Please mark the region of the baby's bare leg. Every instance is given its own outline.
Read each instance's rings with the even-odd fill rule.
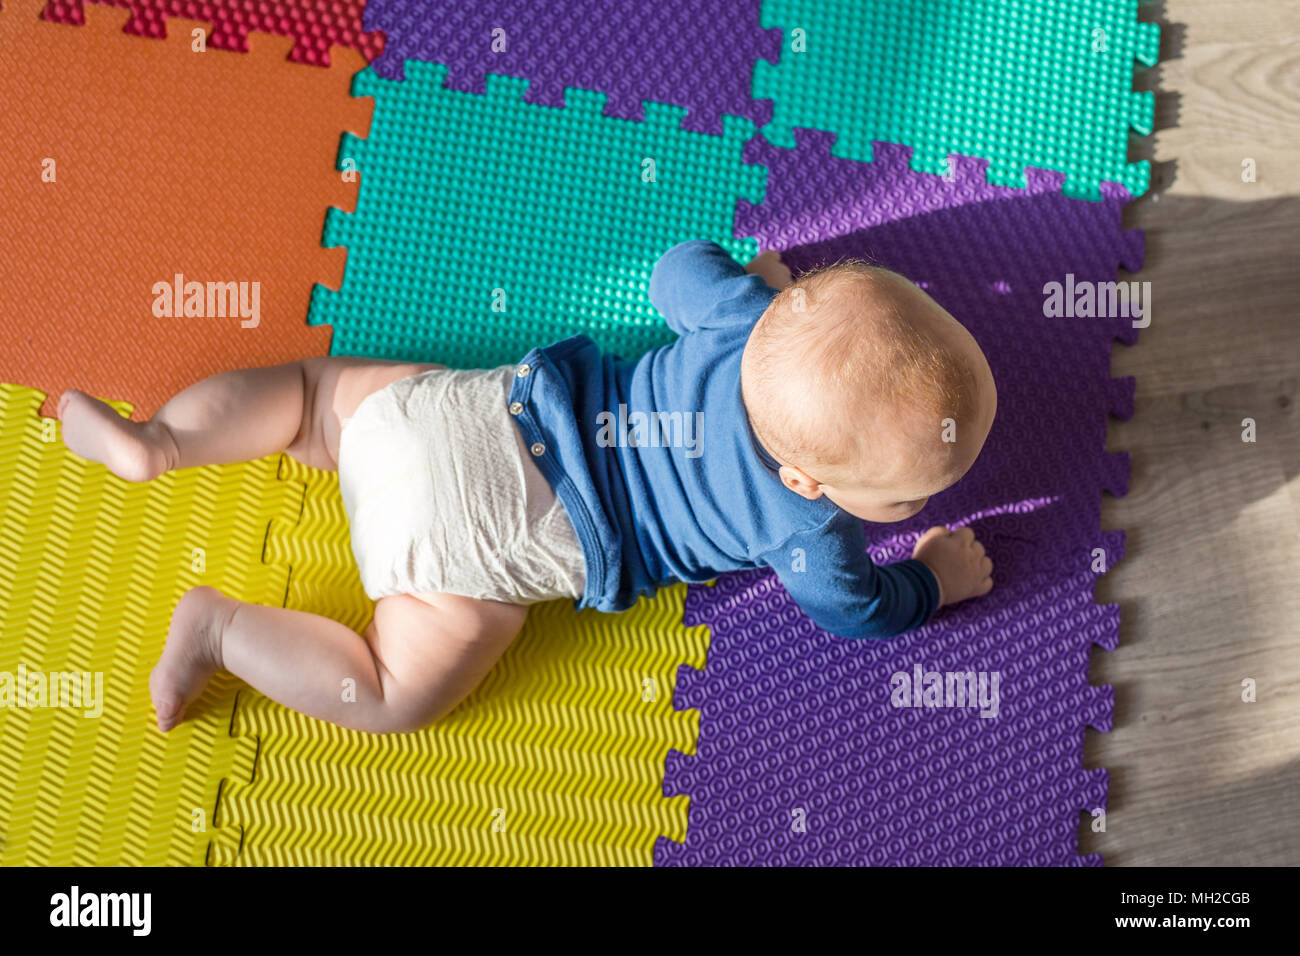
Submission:
[[[169,730],[183,719],[185,707],[199,695],[213,673],[225,668],[274,700],[297,711],[351,729],[377,733],[417,731],[446,714],[477,686],[523,626],[527,608],[451,595],[397,595],[383,598],[376,604],[375,617],[364,636],[329,618],[295,610],[238,602],[209,587],[190,590],[177,605],[164,653],[149,679],[160,730]]]
[[[392,382],[437,366],[350,357],[317,357],[273,366],[229,371],[204,379],[174,396],[146,423],[124,419],[105,404],[78,390],[65,391],[57,407],[66,446],[77,455],[104,464],[115,474],[128,481],[148,481],[171,469],[245,461],[284,451],[309,466],[336,470],[340,421],[350,416],[364,397]]]

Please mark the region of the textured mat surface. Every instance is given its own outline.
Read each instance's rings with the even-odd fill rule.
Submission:
[[[370,61],[383,50],[383,34],[362,32],[361,21],[365,0],[278,0],[274,3],[249,2],[245,0],[90,0],[131,11],[123,30],[128,34],[157,38],[167,36],[167,20],[172,18],[199,21],[212,27],[206,43],[214,49],[247,53],[249,31],[277,34],[294,40],[288,58],[295,62],[324,66],[330,66],[330,46],[351,47]],[[42,15],[46,20],[68,24],[84,23],[86,0],[49,0]]]
[[[124,11],[92,5],[83,28],[44,22],[36,0],[7,0],[0,16],[0,129],[12,169],[0,179],[0,258],[5,264],[0,290],[0,380],[16,381],[58,397],[68,386],[107,396],[131,396],[138,416],[150,416],[173,392],[206,375],[237,366],[269,364],[328,352],[329,332],[303,323],[313,282],[340,282],[345,256],[319,247],[321,224],[327,206],[355,202],[356,183],[344,183],[332,163],[343,130],[366,130],[370,104],[348,96],[349,72],[363,62],[350,52],[330,70],[307,70],[284,61],[288,40],[259,35],[248,55],[193,55],[184,31],[159,42],[121,35]],[[235,282],[258,283],[257,326],[245,328],[232,310],[185,316],[161,317],[154,313],[156,282],[173,283],[177,273],[194,282]],[[48,161],[53,161],[54,182],[42,180]]]
[[[183,726],[167,736],[157,731],[148,689],[148,676],[162,650],[172,609],[184,590],[205,583],[244,600],[281,604],[287,587],[289,567],[260,561],[270,521],[294,519],[301,507],[302,485],[274,480],[276,459],[175,472],[147,485],[128,485],[65,451],[56,422],[36,415],[43,396],[35,390],[0,383],[0,743],[0,865],[141,865],[200,864],[206,860],[222,778],[251,772],[257,741],[229,734],[237,682],[226,676],[211,683]]]
[[[680,626],[686,589],[681,585],[624,614],[575,613],[567,601],[533,608],[526,628],[479,688],[451,716],[420,734],[380,737],[351,732],[294,713],[253,692],[241,693],[232,733],[259,741],[256,767],[223,789],[213,862],[245,864],[502,864],[649,865],[656,838],[685,839],[687,799],[662,796],[662,771],[669,748],[693,753],[698,714],[674,710],[671,701],[678,664],[703,667],[708,632]],[[307,488],[301,522],[272,522],[266,560],[293,564],[288,605],[363,627],[370,612],[348,547],[348,530],[335,476],[304,468],[285,458],[283,477]]]
[[[525,81],[490,75],[483,95],[445,89],[446,67],[410,61],[403,82],[387,81],[367,70],[354,81],[354,94],[376,98],[369,138],[344,136],[339,152],[340,169],[352,164],[363,173],[356,213],[329,212],[323,244],[347,246],[349,260],[341,290],[318,287],[311,298],[310,323],[333,325],[332,352],[482,366],[514,361],[532,347],[583,330],[607,348],[628,355],[662,343],[671,335],[645,296],[649,269],[660,254],[684,236],[710,236],[747,259],[753,243],[732,238],[736,198],[760,201],[764,171],[741,163],[741,147],[754,128],[746,119],[727,117],[723,136],[680,130],[683,108],[647,104],[643,123],[602,116],[603,95],[570,89],[564,109],[524,103]]]
[[[774,100],[773,121],[762,132],[776,145],[791,147],[793,128],[802,127],[839,133],[835,155],[869,161],[873,139],[914,147],[913,168],[940,174],[950,153],[990,159],[989,180],[994,184],[1023,186],[1027,165],[1066,172],[1065,193],[1097,201],[1100,182],[1114,180],[1138,196],[1149,186],[1149,163],[1126,163],[1128,130],[1150,133],[1155,95],[1132,91],[1134,60],[1154,65],[1158,48],[1158,26],[1136,21],[1138,0],[935,0],[921,3],[910,0],[765,0],[761,23],[784,31],[779,64],[756,63],[752,95]]]
[[[770,118],[770,106],[751,99],[750,84],[755,59],[777,60],[780,32],[759,29],[759,0],[583,0],[561,4],[545,0],[487,0],[470,4],[449,0],[370,0],[365,9],[365,27],[384,31],[388,37],[384,53],[373,65],[378,74],[389,79],[402,79],[406,59],[442,63],[449,66],[448,87],[481,93],[487,73],[529,78],[528,101],[562,106],[566,86],[601,91],[608,95],[607,113],[629,119],[640,118],[645,100],[690,108],[684,125],[691,130],[720,132],[723,114],[742,116],[761,124]]]
[[[681,628],[682,588],[622,617],[576,614],[561,604],[540,610],[503,665],[448,726],[404,744],[344,734],[292,714],[245,689],[236,708],[233,680],[214,685],[213,717],[185,731],[206,733],[202,747],[214,755],[209,768],[169,751],[163,772],[146,744],[152,736],[174,748],[185,737],[152,732],[146,677],[159,653],[173,603],[195,579],[164,593],[99,584],[75,608],[40,631],[52,597],[13,602],[15,618],[5,620],[5,660],[65,667],[61,642],[75,640],[95,664],[114,651],[118,615],[137,621],[143,633],[129,673],[111,674],[110,685],[129,697],[109,726],[124,749],[143,748],[148,772],[108,750],[101,765],[102,742],[75,746],[61,763],[50,754],[80,727],[56,732],[44,720],[7,726],[1,763],[10,769],[3,805],[7,862],[202,862],[210,838],[212,862],[340,861],[649,862],[655,837],[685,838],[686,799],[665,800],[660,789],[666,750],[693,750],[695,716],[671,708],[675,670],[684,660],[702,667],[707,634]],[[220,575],[201,579],[252,601],[326,612],[358,628],[372,612],[358,585],[335,479],[303,472],[276,480],[273,465],[261,464],[242,493],[294,504],[261,522],[238,569],[271,589],[252,593]],[[167,355],[156,337],[136,336],[130,350],[117,351],[111,321],[100,324],[105,334],[65,357],[53,348],[3,351],[5,367],[102,392],[96,383],[163,375],[152,410],[173,390],[210,371],[256,362],[251,329],[224,356],[206,326],[175,324],[176,355]],[[95,70],[140,83],[111,94],[149,116],[152,87],[219,102],[223,93],[169,69],[184,35],[157,44],[118,35],[121,15],[93,7],[84,30],[47,24],[19,8],[27,34],[72,50],[62,73],[69,97],[92,103]],[[200,245],[189,236],[228,233],[245,245],[265,230],[252,202],[207,175],[207,167],[170,167],[178,152],[155,156],[156,178],[177,177],[177,189],[239,217],[237,230],[197,218],[183,229],[146,218],[112,270],[140,267],[153,241],[192,251]],[[82,503],[86,514],[139,547],[158,549],[156,523],[174,520],[155,496],[129,508],[112,496]],[[249,57],[204,57],[202,64],[224,63],[231,98],[267,96],[259,61],[319,84],[335,71],[304,71],[265,56],[264,43],[284,49],[285,42],[258,37]],[[63,765],[74,779],[96,778],[127,836],[97,844],[84,835],[96,814],[55,788]],[[266,164],[267,153],[229,137],[229,131],[274,121],[218,111],[228,122],[199,145],[235,162]],[[53,282],[50,263],[85,244],[84,232],[47,232],[48,256],[17,247],[16,260],[31,264],[32,283]],[[0,499],[25,547],[46,547],[33,517],[41,506],[8,489]],[[174,509],[214,507],[211,493],[182,483],[165,502]],[[731,231],[735,192],[711,196],[720,237]],[[709,150],[724,140],[696,135],[695,173],[711,171]],[[271,149],[269,155],[311,155],[301,143],[316,127],[285,133],[301,141]],[[69,581],[96,580],[95,570],[71,560],[62,565]],[[329,169],[343,122],[335,123],[323,159],[336,192],[338,174]],[[407,803],[375,798],[378,785],[409,788]],[[142,280],[134,279],[105,293],[105,304],[118,304]],[[295,220],[282,225],[303,238],[319,235],[319,207],[309,230]],[[204,811],[207,829],[191,834],[190,803]],[[47,807],[66,799],[72,807],[47,816],[35,809],[38,796]],[[40,636],[34,651],[7,638],[27,631]],[[370,105],[344,96],[350,116],[364,116]],[[165,777],[173,768],[187,788],[177,797]],[[728,160],[739,167],[740,138],[732,132]],[[642,184],[639,151],[628,169],[632,183]],[[241,783],[215,789],[235,765]],[[73,62],[83,49],[91,64],[84,77]],[[93,197],[79,194],[74,207],[94,212]],[[44,295],[34,283],[15,309]],[[287,95],[278,109],[311,111]],[[158,137],[140,131],[140,142],[157,151]],[[69,323],[52,323],[57,334],[75,337]],[[298,480],[318,482],[305,501]],[[151,566],[140,580],[166,582]],[[239,512],[224,492],[214,504]],[[304,248],[306,263],[327,254]],[[159,495],[162,485],[130,490]],[[86,180],[109,181],[101,169]],[[66,366],[40,365],[57,356]],[[314,350],[294,347],[286,358]]]
[[[248,597],[330,614],[358,628],[366,619],[335,482],[281,458],[138,507],[113,495],[44,504],[46,449],[0,458],[0,542],[22,543],[14,558],[0,548],[0,645],[45,669],[118,668],[119,722],[73,717],[67,710],[0,710],[0,861],[282,863],[1100,862],[1078,857],[1079,814],[1105,803],[1105,773],[1080,767],[1083,726],[1109,726],[1110,690],[1088,685],[1091,643],[1111,647],[1118,615],[1091,600],[1096,552],[1110,565],[1123,537],[1097,527],[1101,488],[1122,492],[1128,475],[1124,457],[1104,454],[1105,414],[1131,408],[1131,384],[1108,379],[1111,336],[1132,328],[1099,320],[1042,317],[1042,283],[1114,278],[1115,263],[1140,260],[1140,240],[1121,232],[1117,212],[1124,196],[1098,182],[1145,188],[1145,164],[1126,165],[1122,140],[1149,123],[1150,102],[1130,92],[1133,59],[1155,59],[1155,28],[1132,23],[1132,2],[1088,3],[1108,46],[1058,1],[1014,5],[1042,15],[991,22],[972,0],[902,7],[768,2],[760,27],[744,3],[720,30],[709,7],[682,2],[643,11],[635,29],[614,1],[550,12],[578,34],[556,38],[521,18],[507,27],[508,52],[492,54],[479,34],[492,10],[532,10],[527,3],[437,16],[431,30],[412,29],[411,7],[380,2],[365,21],[393,34],[376,71],[399,76],[396,50],[453,62],[409,64],[399,84],[366,71],[354,93],[376,97],[374,124],[367,140],[338,131],[361,128],[370,104],[348,99],[343,65],[308,71],[283,60],[328,62],[325,42],[306,41],[304,4],[277,7],[270,28],[212,5],[138,5],[128,32],[161,35],[164,15],[220,20],[210,42],[219,49],[241,49],[248,29],[272,29],[298,40],[257,37],[248,56],[190,55],[188,29],[161,43],[120,36],[123,14],[93,5],[81,30],[35,21],[38,4],[8,1],[0,15],[0,96],[44,112],[0,129],[12,141],[41,120],[58,132],[101,117],[137,124],[123,139],[154,193],[168,180],[159,156],[190,158],[175,186],[175,218],[155,219],[150,207],[93,206],[95,230],[79,222],[80,208],[0,185],[25,213],[0,255],[13,264],[44,257],[0,315],[20,317],[25,332],[0,345],[0,378],[134,396],[150,412],[170,390],[220,368],[321,352],[326,332],[300,328],[307,284],[314,280],[310,322],[335,327],[332,351],[469,365],[511,361],[533,344],[586,330],[606,346],[629,354],[666,340],[644,293],[650,266],[673,241],[703,234],[740,257],[777,245],[794,265],[871,254],[921,281],[968,324],[991,353],[1001,397],[1000,420],[977,471],[926,510],[925,520],[974,521],[998,562],[998,589],[985,601],[949,611],[923,632],[883,646],[852,644],[815,633],[769,576],[726,576],[715,588],[679,589],[618,618],[544,607],[495,672],[450,721],[424,734],[378,741],[301,718],[232,682],[211,689],[191,743],[151,733],[146,683],[168,616],[182,590],[159,589],[157,521],[200,522],[185,510],[226,502],[236,483],[260,524],[270,570],[249,556],[222,565],[229,594],[253,583],[280,596]],[[268,346],[267,359],[236,329],[162,327],[148,313],[151,285],[177,271],[203,278],[258,279],[264,262],[284,263],[273,327],[315,337],[302,348],[295,339]],[[1001,675],[1001,715],[889,707],[895,670],[997,670]],[[773,195],[733,215],[737,196],[758,201],[765,169],[740,160],[770,104],[745,100],[733,64],[771,55],[784,29],[780,65],[758,62],[755,96],[772,96],[771,140],[792,145],[793,127],[816,125],[842,132],[798,135],[799,148],[747,147],[746,161],[772,167]],[[50,513],[51,528],[97,527],[145,551],[134,591],[117,584],[118,559],[32,522]],[[138,292],[143,308],[94,338],[31,307],[61,301],[71,314],[98,316]],[[123,147],[111,130],[77,148],[92,188],[120,180]],[[195,247],[175,236],[229,236],[233,251],[192,266],[143,258],[139,248]],[[330,211],[323,244],[348,249],[346,274],[341,254],[317,250],[321,208],[353,189],[330,166],[363,172],[356,214]],[[912,166],[938,171],[949,152],[981,153],[994,161],[958,161],[954,183],[909,170],[907,152],[870,142],[903,138],[918,147]],[[67,249],[120,248],[104,275],[79,288],[87,264]],[[34,568],[53,562],[80,604],[68,611]],[[900,557],[918,523],[872,538],[881,559]],[[34,248],[22,236],[70,219],[79,231]],[[29,444],[38,393],[10,389]],[[1067,173],[1065,193],[1105,198],[1097,205],[1066,201],[1061,177],[1029,172],[1027,164]],[[250,531],[215,532],[217,550],[251,546]],[[672,711],[674,668],[701,665],[712,628],[709,671],[682,671]],[[190,832],[193,809],[216,813],[207,832]],[[216,125],[192,102],[229,102]],[[267,174],[267,158],[320,161]],[[791,29],[807,30],[808,52],[793,54]],[[355,23],[356,5],[339,5],[339,23]],[[43,144],[28,145],[37,184]],[[666,36],[675,59],[653,68]],[[529,75],[533,83],[489,76],[485,70]],[[49,4],[53,16],[76,17],[75,7]],[[103,634],[149,634],[114,645]]]
[[[1106,773],[1082,768],[1084,728],[1110,729],[1113,691],[1088,683],[1091,645],[1116,646],[1119,609],[1094,604],[1096,575],[1121,557],[1124,536],[1100,530],[1100,494],[1127,490],[1127,456],[1105,452],[1106,415],[1132,411],[1132,381],[1109,378],[1112,338],[1134,339],[1131,319],[1049,318],[1043,312],[1047,282],[1113,282],[1120,263],[1135,270],[1141,263],[1141,236],[1120,230],[1121,189],[1107,185],[1103,203],[1083,203],[1060,195],[1060,174],[1031,171],[1025,191],[988,186],[981,161],[959,160],[953,183],[909,170],[907,149],[877,143],[871,165],[835,158],[828,134],[803,133],[797,151],[753,142],[746,157],[769,166],[768,201],[738,213],[738,231],[781,249],[796,270],[848,256],[866,257],[915,279],[968,326],[988,355],[999,389],[998,417],[984,452],[968,475],[908,523],[867,527],[874,557],[892,561],[907,556],[917,533],[933,523],[972,524],[995,560],[995,591],[980,600],[944,610],[923,630],[886,642],[846,642],[815,630],[769,573],[726,576],[714,587],[691,588],[686,623],[710,625],[712,636],[708,669],[683,679],[679,702],[702,712],[699,754],[669,760],[665,792],[691,794],[691,825],[685,846],[661,842],[655,853],[659,864],[1100,864],[1078,854],[1079,815],[1106,805]],[[894,707],[895,673],[913,678],[920,672],[999,674],[997,717],[981,718],[979,707]]]

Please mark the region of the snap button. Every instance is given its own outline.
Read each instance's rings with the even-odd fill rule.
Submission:
[[[511,403],[509,406],[509,411],[511,415],[517,416],[523,411],[523,407],[522,403],[516,401]]]
[[[517,370],[517,376],[521,378],[526,377],[530,374],[531,370],[530,366],[527,364],[521,364]]]
[[[544,454],[546,449],[544,444],[540,442],[536,442],[531,445],[530,450],[533,456],[538,457]]]

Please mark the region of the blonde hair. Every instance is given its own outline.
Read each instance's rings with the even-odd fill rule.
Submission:
[[[924,321],[915,321],[919,310],[940,308],[921,290],[900,274],[857,260],[846,260],[801,276],[773,299],[749,336],[742,363],[743,395],[756,437],[779,460],[805,469],[824,482],[860,471],[869,455],[864,417],[877,409],[896,414],[907,409],[934,417],[936,437],[944,417],[963,422],[974,411],[977,380],[970,363]]]

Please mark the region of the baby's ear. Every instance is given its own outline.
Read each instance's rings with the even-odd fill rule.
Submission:
[[[822,485],[796,466],[782,465],[778,471],[783,484],[790,490],[809,500],[815,500],[823,495]]]

